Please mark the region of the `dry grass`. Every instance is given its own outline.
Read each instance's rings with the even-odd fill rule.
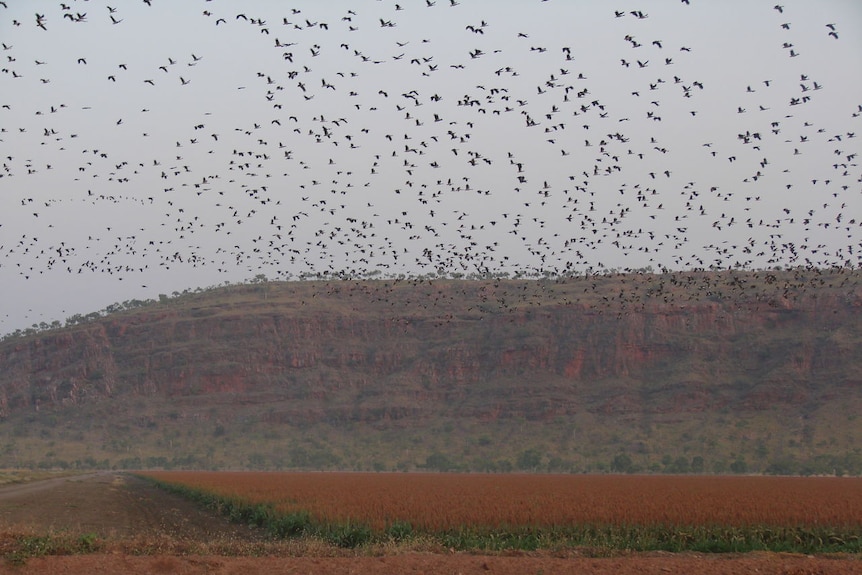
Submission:
[[[38,470],[26,469],[0,469],[0,486],[24,483],[46,479],[76,475],[80,473],[79,471]]]
[[[39,530],[24,524],[19,524],[0,528],[0,556],[12,564],[20,564],[32,557],[96,553],[108,554],[177,556],[281,557],[322,557],[389,556],[410,553],[440,553],[448,551],[432,539],[419,537],[403,542],[391,541],[350,549],[334,545],[320,538],[308,537],[290,539],[264,540],[255,542],[229,539],[191,540],[164,534],[151,534],[128,537],[101,537],[88,533],[69,530]]]

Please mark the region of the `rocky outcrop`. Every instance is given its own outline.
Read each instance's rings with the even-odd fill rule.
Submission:
[[[298,287],[284,284],[227,289],[104,317],[90,323],[0,342],[0,417],[21,410],[59,409],[120,395],[205,398],[226,394],[273,405],[267,416],[274,421],[361,421],[389,423],[446,414],[485,420],[512,417],[543,419],[586,411],[602,414],[701,412],[720,409],[749,410],[815,403],[829,394],[860,391],[862,326],[860,289],[845,282],[814,291],[809,280],[790,292],[763,281],[747,292],[725,278],[709,284],[726,288],[720,297],[703,289],[701,280],[687,287],[663,277],[637,278],[623,276],[599,287],[590,279],[565,284],[511,281],[317,284]]]

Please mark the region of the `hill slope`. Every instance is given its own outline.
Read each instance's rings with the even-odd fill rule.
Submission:
[[[736,471],[862,473],[862,431],[855,414],[862,412],[862,273],[850,270],[796,270],[776,272],[705,272],[584,276],[555,280],[385,280],[260,283],[190,293],[72,325],[0,341],[0,466],[241,467],[262,468],[433,469],[591,471]]]

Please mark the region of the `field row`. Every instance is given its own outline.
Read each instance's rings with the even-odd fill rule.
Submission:
[[[432,533],[469,528],[477,529],[534,528],[551,529],[578,526],[641,526],[835,528],[857,530],[862,527],[862,478],[792,477],[506,475],[438,474],[302,473],[230,472],[171,472],[148,472],[144,475],[166,484],[177,485],[251,505],[264,505],[282,515],[308,512],[314,521],[332,523],[359,522],[378,532],[397,522],[408,522],[414,528]]]

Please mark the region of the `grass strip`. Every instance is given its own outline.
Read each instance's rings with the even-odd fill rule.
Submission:
[[[0,538],[0,555],[9,565],[18,566],[23,565],[30,558],[54,555],[67,555],[92,553],[101,550],[103,541],[95,534],[72,535],[61,533],[38,534],[30,533],[13,534],[3,534]]]

